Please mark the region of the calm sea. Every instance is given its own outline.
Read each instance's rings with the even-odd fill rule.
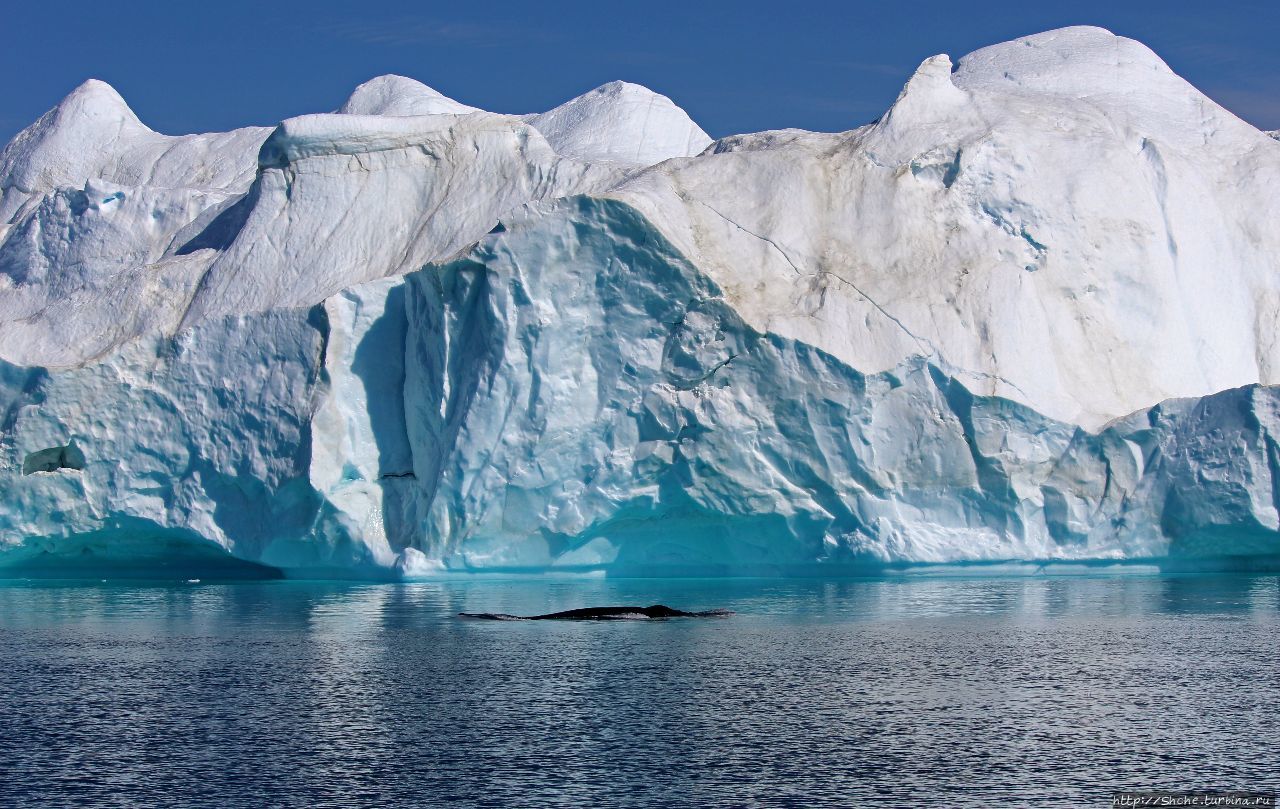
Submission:
[[[0,582],[0,806],[677,806],[1107,806],[1115,789],[1280,789],[1280,578],[1273,576],[906,577],[870,580],[485,580],[412,584]],[[457,612],[538,613],[581,606],[654,603],[685,609],[730,608],[733,618],[595,622],[495,622],[458,619]]]

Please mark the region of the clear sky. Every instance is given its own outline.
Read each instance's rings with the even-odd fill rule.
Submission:
[[[848,129],[880,115],[922,58],[944,52],[956,57],[985,45],[1065,25],[1095,23],[1153,47],[1175,70],[1236,114],[1265,129],[1280,128],[1280,0],[1199,0],[964,3],[934,0],[902,2],[719,2],[652,0],[640,3],[580,2],[410,2],[406,0],[205,0],[113,0],[14,0],[0,15],[4,45],[0,49],[0,141],[6,141],[87,77],[101,78],[116,87],[148,126],[166,133],[219,130],[336,108],[357,83],[389,71],[411,76],[464,103],[500,112],[539,112],[606,81],[625,78],[669,95],[714,136],[786,126],[831,131]]]

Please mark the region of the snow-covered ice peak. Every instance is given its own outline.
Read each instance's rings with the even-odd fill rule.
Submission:
[[[1045,92],[1091,94],[1118,90],[1139,93],[1157,75],[1167,77],[1176,75],[1156,53],[1142,43],[1094,26],[1074,26],[1044,32],[981,48],[963,57],[956,69],[956,82],[961,86],[1015,85]]]
[[[668,98],[639,85],[616,80],[583,94],[547,112],[526,117],[528,121],[543,134],[555,150],[562,155],[588,161],[602,160],[635,165],[651,165],[671,158],[695,156],[713,141],[685,112]]]
[[[1280,157],[1272,141],[1177,77],[1145,47],[1097,28],[1074,28],[1029,37],[964,56],[953,73],[945,56],[926,60],[879,123],[837,136],[782,132],[725,139],[698,159],[666,162],[627,180],[610,194],[639,208],[727,292],[735,307],[754,327],[812,344],[863,371],[884,371],[915,354],[942,358],[975,387],[1091,429],[1167,398],[1203,395],[1249,383],[1280,383],[1280,355],[1272,338],[1280,297],[1273,256],[1280,243],[1272,186],[1280,184]]]
[[[1226,110],[1178,75],[1147,45],[1097,27],[1078,26],[1054,30],[979,49],[962,58],[952,79],[958,88],[996,98],[1007,108],[1023,104],[1040,104],[1046,125],[1054,127],[1065,111],[1090,105],[1105,114],[1109,126],[1141,136],[1156,132],[1164,143],[1190,149],[1201,148],[1207,142],[1226,142],[1247,138],[1258,141],[1259,131]]]
[[[124,186],[149,186],[153,188],[181,188],[240,193],[247,189],[255,171],[257,147],[271,130],[267,127],[249,127],[222,133],[171,136],[154,132],[140,121],[114,87],[93,78],[83,83],[33,124],[18,134],[0,153],[0,225],[16,222],[48,193],[64,188],[82,188],[87,181],[96,179]]]
[[[952,62],[945,53],[925,59],[910,78],[884,120],[899,127],[920,126],[951,115],[968,100],[968,96],[951,82]]]
[[[97,130],[110,130],[124,137],[150,131],[138,118],[115,88],[103,81],[91,78],[79,85],[38,122],[36,131],[45,134],[55,131],[88,133]]]
[[[907,82],[892,106],[871,129],[875,131],[882,146],[872,151],[873,159],[901,160],[910,155],[920,153],[939,141],[949,140],[957,130],[980,125],[979,113],[970,102],[969,95],[952,83],[952,62],[946,54],[940,54],[924,60]]]
[[[6,189],[13,187],[30,192],[84,181],[87,167],[104,151],[110,151],[120,144],[155,137],[154,133],[140,121],[115,89],[100,80],[90,79],[79,86],[33,124],[22,131],[0,153],[0,183]]]
[[[430,87],[413,79],[393,74],[387,74],[372,79],[358,86],[336,112],[343,114],[389,116],[396,117],[443,114],[464,114],[477,111],[475,107],[468,106],[447,97]]]

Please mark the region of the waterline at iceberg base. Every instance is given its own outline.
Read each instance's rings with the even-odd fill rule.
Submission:
[[[1270,189],[1280,182],[1280,143],[1214,105],[1139,44],[1093,28],[1046,32],[951,61],[927,59],[880,121],[840,134],[777,131],[711,141],[671,101],[634,85],[610,84],[541,116],[501,116],[462,106],[409,79],[388,76],[361,87],[340,113],[293,118],[275,129],[172,138],[148,131],[106,85],[87,83],[0,154],[0,517],[0,574],[17,576],[160,572],[247,576],[423,577],[461,573],[602,573],[610,575],[791,575],[944,570],[957,563],[1022,573],[1057,566],[1275,567],[1280,545],[1280,357],[1274,334],[1280,306],[1280,223]]]

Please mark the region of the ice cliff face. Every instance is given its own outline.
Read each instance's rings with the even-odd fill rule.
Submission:
[[[306,574],[419,575],[458,570],[769,573],[926,562],[1258,558],[1280,555],[1280,346],[1280,226],[1271,191],[1280,184],[1280,144],[1207,100],[1141,45],[1094,28],[1060,30],[921,65],[891,109],[875,123],[837,135],[784,130],[710,140],[672,101],[635,85],[614,82],[540,115],[506,116],[475,110],[402,76],[364,83],[338,111],[220,135],[166,137],[149,131],[106,84],[87,82],[0,153],[0,567],[15,572],[191,558]]]

